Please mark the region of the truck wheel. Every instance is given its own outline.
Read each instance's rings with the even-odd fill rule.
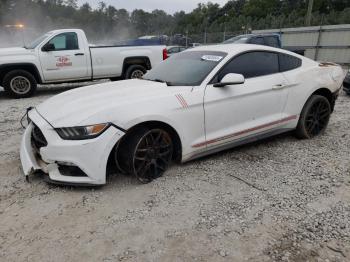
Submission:
[[[139,79],[143,77],[143,75],[147,72],[146,68],[140,65],[130,65],[126,71],[125,75],[125,79]]]
[[[27,71],[23,70],[14,70],[9,72],[5,75],[5,76],[3,80],[3,86],[6,92],[11,96],[15,98],[25,98],[29,97],[35,92],[37,87],[37,83],[36,80],[32,74]]]

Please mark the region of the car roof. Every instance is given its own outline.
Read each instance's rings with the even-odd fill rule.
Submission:
[[[253,33],[251,34],[245,34],[234,36],[237,37],[258,37],[263,36],[261,37],[266,36],[279,36],[279,34],[277,33],[259,33],[257,34]],[[232,38],[234,38],[233,36]]]
[[[167,49],[179,47],[184,47],[182,46],[175,45],[171,46],[167,46]]]
[[[255,50],[260,51],[268,51],[284,53],[295,56],[301,58],[299,57],[305,58],[295,53],[280,48],[276,48],[268,46],[263,45],[247,44],[239,44],[233,43],[231,44],[224,44],[212,45],[202,46],[196,47],[191,49],[191,51],[215,51],[228,53],[229,55],[233,55],[247,51],[251,51]]]

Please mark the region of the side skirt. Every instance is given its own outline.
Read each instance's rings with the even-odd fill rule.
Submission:
[[[183,163],[199,158],[212,154],[232,148],[242,145],[258,141],[269,137],[288,132],[289,131],[294,130],[294,128],[281,128],[283,129],[278,129],[267,132],[251,135],[247,137],[232,141],[224,143],[224,144],[211,148],[205,148],[204,151],[185,156],[181,163]]]

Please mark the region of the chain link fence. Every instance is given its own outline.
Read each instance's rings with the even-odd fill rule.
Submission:
[[[194,34],[176,34],[168,39],[167,44],[170,45],[179,45],[189,47],[196,45],[210,44],[214,44],[221,43],[226,40],[233,37],[242,34],[250,33],[246,31],[236,31],[234,32],[206,32]]]

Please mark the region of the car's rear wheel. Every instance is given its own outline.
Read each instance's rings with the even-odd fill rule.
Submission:
[[[128,135],[126,139],[122,141],[118,148],[118,151],[116,155],[116,162],[119,167],[126,172],[135,176],[140,181],[143,183],[148,183],[164,174],[172,159],[173,151],[173,143],[170,134],[166,131],[162,129],[157,129],[139,128]]]
[[[323,96],[317,95],[312,95],[306,103],[302,111],[296,130],[296,137],[303,139],[308,139],[318,135],[324,132],[328,124],[332,110],[328,99]]]
[[[125,79],[138,79],[142,78],[145,73],[147,72],[146,68],[141,65],[132,65],[128,67],[125,73]]]
[[[8,72],[5,76],[3,80],[3,85],[6,92],[11,96],[15,98],[24,98],[29,97],[35,92],[37,87],[37,83],[35,77],[30,73],[24,70],[15,70]]]

